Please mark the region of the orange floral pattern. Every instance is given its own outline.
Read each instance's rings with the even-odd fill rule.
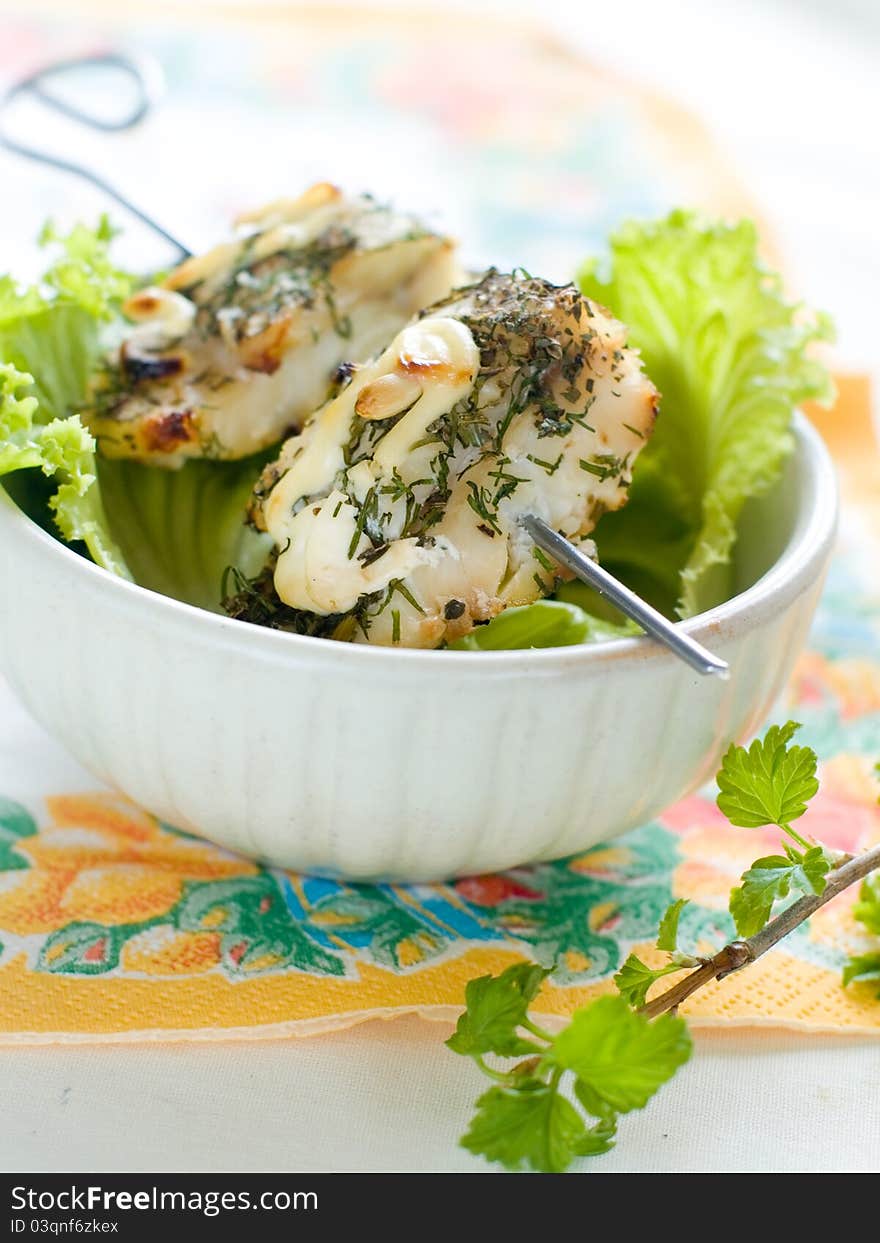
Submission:
[[[167,914],[181,898],[185,882],[256,874],[256,865],[206,844],[166,829],[124,799],[111,794],[57,795],[46,799],[51,820],[40,833],[19,838],[15,852],[28,867],[0,873],[0,928],[20,936],[53,932],[79,921],[93,921],[108,927],[135,924]]]

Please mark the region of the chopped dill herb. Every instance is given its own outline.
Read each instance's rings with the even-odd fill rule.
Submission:
[[[467,481],[469,492],[467,502],[474,512],[482,519],[483,523],[491,527],[494,532],[500,533],[500,529],[495,516],[491,510],[492,498],[489,490],[471,481]]]
[[[222,607],[230,617],[266,627],[292,633],[325,638],[334,637],[345,617],[340,615],[324,616],[291,608],[279,599],[274,586],[274,566],[277,557],[273,556],[261,572],[252,578],[245,576],[236,566],[227,566],[223,574],[221,586]]]
[[[612,454],[601,454],[588,461],[580,458],[579,463],[580,468],[596,477],[603,482],[610,478],[620,476],[625,469],[628,461]]]
[[[389,593],[392,594],[396,591],[415,609],[424,616],[425,611],[402,581],[399,579],[394,579],[389,585]]]
[[[528,460],[544,469],[550,477],[559,469],[563,459],[563,454],[561,451],[554,463],[536,457],[531,454],[527,455]]]
[[[529,481],[512,474],[506,470],[511,461],[508,457],[502,456],[498,461],[494,470],[488,472],[488,477],[496,481],[497,487],[491,503],[496,512],[501,501],[508,496],[513,494],[520,483],[524,483]]]
[[[556,570],[553,564],[543,551],[536,545],[533,549],[533,554],[535,558],[547,572],[555,576]]]
[[[359,511],[354,530],[349,546],[347,556],[350,561],[354,556],[361,538],[365,531],[366,525],[370,517],[373,506],[378,504],[375,487],[371,487],[367,493]]]

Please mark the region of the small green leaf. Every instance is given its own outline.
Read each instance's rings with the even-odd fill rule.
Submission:
[[[610,1145],[605,1135],[591,1136],[575,1107],[552,1086],[536,1079],[512,1088],[493,1086],[478,1099],[475,1116],[461,1143],[469,1151],[500,1163],[511,1171],[530,1167],[536,1171],[558,1173],[566,1169],[576,1155],[604,1151]]]
[[[446,1043],[451,1050],[462,1055],[479,1056],[486,1053],[513,1056],[536,1051],[540,1046],[521,1037],[517,1030],[527,1018],[528,1005],[534,999],[549,971],[534,964],[524,962],[508,967],[499,977],[483,976],[468,982],[465,993],[466,1008],[459,1019],[455,1033]]]
[[[873,981],[880,981],[880,951],[874,951],[851,957],[843,970],[843,985],[846,986],[854,981],[866,982]],[[876,995],[880,998],[880,992]]]
[[[674,901],[667,909],[662,917],[659,927],[656,945],[659,950],[674,953],[678,951],[678,931],[681,914],[684,908],[688,903],[688,899],[681,898]]]
[[[738,934],[743,937],[753,936],[764,927],[770,918],[775,902],[786,897],[792,892],[804,894],[821,894],[824,890],[830,862],[821,847],[815,846],[800,855],[793,851],[788,855],[767,856],[756,860],[742,876],[742,884],[731,891],[729,906]]]
[[[614,1148],[617,1130],[617,1114],[612,1114],[605,1118],[601,1118],[594,1126],[587,1128],[582,1139],[577,1140],[573,1147],[577,1156],[591,1156],[600,1155]]]
[[[858,900],[853,907],[854,918],[863,924],[868,931],[880,935],[880,873],[877,873],[863,881],[860,888]]]
[[[253,974],[287,965],[291,956],[291,946],[284,937],[271,937],[262,938],[243,935],[239,933],[227,933],[221,940],[221,954],[224,967],[231,973],[243,976]]]
[[[503,650],[556,647],[613,640],[639,634],[639,628],[625,619],[619,623],[595,615],[569,600],[557,599],[543,599],[527,605],[508,608],[487,624],[478,626],[468,634],[450,643],[449,647],[454,650]]]
[[[610,1108],[619,1112],[642,1108],[658,1089],[691,1055],[691,1041],[683,1019],[666,1014],[652,1021],[633,1011],[622,997],[601,997],[575,1014],[569,1026],[561,1031],[554,1041],[550,1054],[556,1065],[570,1070]]]
[[[785,726],[771,726],[763,740],[755,739],[748,749],[732,744],[725,755],[717,779],[719,790],[717,805],[730,822],[738,827],[755,828],[771,825],[785,826],[803,815],[809,802],[819,789],[816,776],[817,758],[812,748],[788,745],[799,726],[790,720]]]
[[[608,1127],[612,1128],[612,1134],[616,1131],[617,1113],[588,1083],[576,1077],[574,1084],[574,1094],[589,1115],[598,1119]]]
[[[630,954],[619,971],[613,978],[619,992],[631,1007],[638,1009],[646,1004],[648,991],[657,980],[671,973],[682,969],[676,962],[657,969],[652,969],[634,954]]]

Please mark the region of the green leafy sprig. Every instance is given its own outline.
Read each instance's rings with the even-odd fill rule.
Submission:
[[[621,997],[604,996],[583,1009],[555,1036],[535,1023],[527,1013],[549,972],[531,963],[515,964],[496,977],[484,976],[466,985],[466,1008],[447,1047],[471,1057],[494,1084],[478,1099],[470,1127],[461,1142],[466,1149],[512,1169],[530,1168],[545,1172],[561,1172],[577,1157],[597,1155],[613,1147],[619,1115],[642,1107],[691,1055],[691,1043],[684,1020],[666,1014],[652,1023],[631,1009]],[[510,1068],[498,1068],[485,1061],[488,1055],[507,1059],[525,1057]]]
[[[828,901],[854,883],[863,882],[854,912],[868,933],[880,936],[880,872],[880,844],[855,857],[834,854],[793,828],[818,790],[816,753],[791,741],[800,726],[792,722],[771,728],[748,748],[730,745],[718,775],[718,806],[734,827],[778,827],[785,839],[781,854],[756,859],[730,895],[730,910],[740,937],[709,957],[695,957],[681,947],[680,924],[687,900],[675,899],[661,918],[656,945],[669,961],[655,969],[631,953],[614,979],[620,996],[603,996],[581,1010],[555,1036],[538,1025],[528,1013],[550,971],[530,963],[515,964],[497,977],[484,976],[467,984],[465,1010],[447,1047],[472,1058],[493,1084],[477,1101],[475,1116],[461,1142],[465,1148],[507,1168],[559,1172],[579,1157],[599,1155],[613,1146],[620,1114],[642,1108],[691,1054],[690,1036],[676,1009],[696,990],[754,962]],[[880,948],[850,958],[842,983],[880,981]],[[686,975],[649,1001],[648,992],[662,977],[687,971]],[[521,1059],[511,1066],[497,1066],[498,1059]],[[780,910],[777,903],[794,899]]]
[[[802,817],[819,788],[816,753],[810,748],[792,744],[792,738],[801,725],[790,720],[783,726],[770,726],[762,740],[756,739],[748,749],[732,744],[725,755],[717,779],[719,790],[717,805],[732,825],[748,828],[777,827],[789,840],[783,843],[783,853],[758,858],[741,877],[741,885],[732,891],[729,908],[739,935],[746,937],[756,934],[767,924],[775,903],[791,894],[822,894],[833,859],[821,846],[808,841],[792,827],[792,822]]]
[[[700,965],[700,960],[683,952],[679,946],[679,923],[682,912],[688,903],[686,899],[677,899],[668,907],[661,920],[656,945],[658,950],[667,952],[670,956],[668,963],[658,968],[652,968],[636,955],[632,953],[628,956],[620,970],[613,978],[618,990],[628,1004],[638,1009],[646,1007],[648,990],[661,978]]]
[[[732,744],[723,758],[717,781],[719,789],[717,805],[733,826],[752,829],[775,826],[790,840],[782,842],[782,853],[761,857],[752,863],[730,895],[729,907],[738,935],[748,939],[765,928],[778,902],[793,896],[822,895],[828,873],[836,861],[822,846],[805,839],[791,824],[802,816],[818,790],[817,757],[812,749],[791,743],[800,725],[790,720],[783,726],[771,725],[763,739],[755,739],[748,748]],[[663,915],[656,947],[670,954],[669,962],[655,969],[631,953],[614,979],[620,993],[632,1006],[646,1007],[648,993],[657,980],[688,968],[708,967],[712,960],[698,959],[681,952],[677,942],[679,919],[686,902],[680,899]]]

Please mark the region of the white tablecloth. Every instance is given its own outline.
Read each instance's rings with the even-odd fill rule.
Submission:
[[[372,1023],[319,1039],[190,1046],[40,1048],[0,1053],[0,1169],[23,1171],[435,1171],[478,1170],[487,1167],[455,1145],[484,1081],[474,1067],[442,1047],[448,1028],[414,1019]],[[642,1113],[624,1118],[616,1151],[580,1165],[584,1171],[878,1171],[880,1163],[880,1042],[735,1031],[698,1035],[694,1058]]]

